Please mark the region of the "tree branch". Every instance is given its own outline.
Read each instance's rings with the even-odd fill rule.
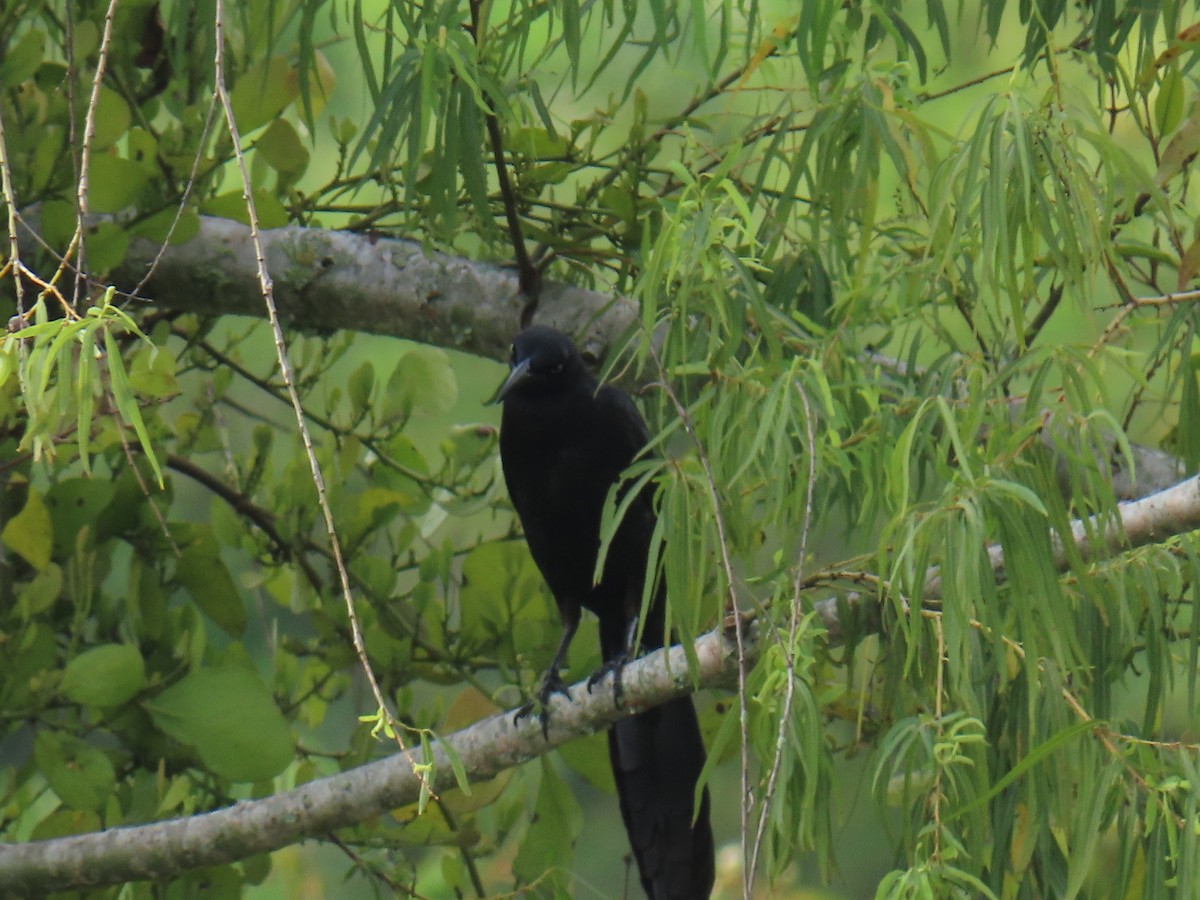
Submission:
[[[1085,560],[1097,560],[1200,529],[1200,476],[1194,476],[1137,501],[1118,503],[1118,521],[1098,516],[1072,520],[1069,541]],[[825,628],[827,639],[831,644],[844,641],[843,605],[853,608],[863,606],[867,594],[856,592],[844,596],[823,599],[814,603],[814,609]],[[926,571],[922,601],[938,601],[942,595],[941,566],[933,566]],[[1054,562],[1058,571],[1066,571],[1071,561],[1062,535],[1053,534],[1051,540]],[[986,548],[989,566],[1002,580],[1005,567],[1005,555],[1002,545],[992,544]]]
[[[273,850],[364,821],[417,800],[422,781],[408,755],[402,753],[259,800],[241,802],[229,808],[173,820],[25,844],[0,844],[0,880],[6,896],[43,896],[52,892],[139,880],[166,880],[200,867],[224,864]],[[702,635],[695,643],[698,665],[696,686],[690,681],[686,654],[681,646],[657,651],[628,664],[622,675],[625,709],[616,708],[609,684],[590,693],[583,681],[571,688],[571,699],[552,698],[548,740],[543,739],[541,722],[531,716],[514,723],[513,711],[501,712],[448,736],[435,745],[433,756],[438,788],[444,791],[454,787],[446,744],[461,761],[470,783],[481,782],[576,738],[601,730],[620,718],[692,692],[695,687],[710,687],[727,683],[737,668],[721,630]]]
[[[10,894],[29,895],[144,879],[167,880],[193,868],[227,863],[349,826],[417,800],[421,782],[407,754],[398,754],[267,798],[192,817],[46,841],[0,846],[0,882]],[[721,629],[703,635],[694,643],[698,666],[695,686],[689,679],[686,655],[680,646],[652,653],[629,664],[622,673],[626,711],[616,709],[609,689],[589,693],[583,682],[572,687],[570,701],[553,698],[548,740],[541,739],[541,723],[530,718],[514,723],[512,710],[488,718],[443,739],[460,760],[470,783],[486,780],[571,740],[603,729],[624,715],[649,708],[697,689],[728,684],[737,674],[737,657]],[[1098,558],[1200,528],[1200,475],[1139,501],[1120,504],[1120,524],[1090,519],[1073,522],[1071,538],[1086,558]],[[837,600],[822,600],[813,605],[834,644],[843,638]],[[433,760],[443,790],[453,786],[445,777],[450,768],[447,752],[438,743]],[[931,569],[926,580],[930,596],[937,596],[940,588],[939,570]],[[1003,552],[991,547],[988,558],[998,571],[1003,570]],[[1056,545],[1056,562],[1065,569],[1067,555]],[[753,657],[759,643],[752,639],[747,645]],[[862,604],[862,594],[841,601]]]
[[[347,329],[405,338],[501,360],[507,359],[511,338],[519,330],[523,300],[516,270],[423,249],[417,242],[293,225],[259,232],[267,267],[272,274],[279,315],[290,325],[321,331]],[[263,318],[263,302],[249,226],[228,219],[200,217],[199,233],[186,242],[168,247],[140,294],[155,306],[212,316],[232,314]],[[570,332],[580,339],[580,348],[599,360],[636,319],[637,306],[626,298],[547,281],[541,286],[537,321]],[[139,284],[161,249],[157,242],[134,237],[122,265],[108,276],[119,291],[130,292]],[[24,211],[19,230],[21,256],[33,260],[41,248],[36,209]]]

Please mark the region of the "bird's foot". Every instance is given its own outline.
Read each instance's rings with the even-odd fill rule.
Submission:
[[[601,681],[611,672],[614,677],[613,690],[614,704],[617,708],[621,708],[623,704],[623,690],[622,675],[625,665],[629,662],[631,657],[628,653],[623,653],[605,662],[588,678],[587,687],[590,694],[593,687]]]
[[[550,668],[545,674],[536,696],[518,709],[514,717],[514,724],[532,713],[535,707],[539,709],[544,739],[548,740],[548,729],[550,717],[549,700],[556,693],[560,693],[570,699],[569,689],[556,668]]]

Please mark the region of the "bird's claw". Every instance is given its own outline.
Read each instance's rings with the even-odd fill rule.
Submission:
[[[515,724],[532,713],[537,706],[540,710],[540,717],[544,739],[548,740],[548,731],[550,716],[549,699],[556,693],[562,694],[570,699],[569,688],[557,670],[551,669],[545,675],[535,698],[522,705],[516,712],[513,720]]]
[[[622,654],[606,661],[590,676],[587,682],[587,689],[590,694],[593,687],[601,681],[611,672],[614,677],[613,688],[614,704],[616,708],[621,708],[623,704],[623,690],[622,675],[624,667],[629,661],[629,655]]]

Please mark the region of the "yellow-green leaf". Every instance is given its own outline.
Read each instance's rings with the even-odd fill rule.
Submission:
[[[0,532],[0,540],[23,558],[38,571],[44,570],[50,562],[51,550],[53,543],[53,529],[50,514],[40,494],[34,489],[30,487],[25,505],[20,512],[9,521]]]
[[[141,689],[145,680],[144,660],[137,647],[129,644],[109,644],[93,648],[72,659],[65,669],[61,686],[62,693],[75,703],[104,707],[117,706],[133,698]]]
[[[267,687],[255,673],[247,669],[229,666],[195,670],[146,705],[157,726],[172,737],[195,748],[204,764],[218,776],[237,782],[255,782],[271,778],[283,771],[292,760],[294,743],[291,732]]]

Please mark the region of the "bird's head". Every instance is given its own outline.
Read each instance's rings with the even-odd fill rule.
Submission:
[[[532,326],[520,332],[514,339],[510,359],[510,372],[497,391],[491,402],[500,403],[512,395],[536,396],[550,394],[577,384],[588,377],[588,369],[570,337],[560,331],[544,326]]]

